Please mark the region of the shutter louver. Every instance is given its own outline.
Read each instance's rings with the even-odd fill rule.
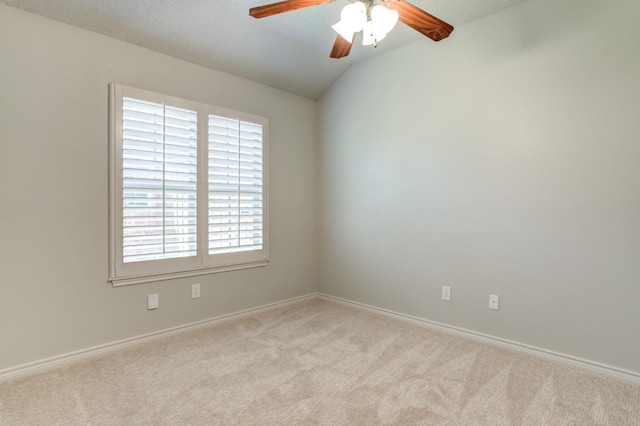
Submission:
[[[197,112],[156,103],[148,102],[124,97],[123,101],[122,170],[123,198],[123,262],[131,262],[197,256]]]
[[[228,253],[263,249],[263,125],[214,115],[209,115],[208,184],[209,189],[208,206],[208,254]]]

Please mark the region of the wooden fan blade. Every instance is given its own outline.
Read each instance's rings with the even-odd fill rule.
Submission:
[[[449,36],[454,27],[404,0],[397,0],[388,6],[389,9],[398,11],[400,21],[435,41],[439,41]]]
[[[337,59],[348,56],[354,41],[355,41],[356,34],[354,32],[353,38],[351,44],[341,36],[339,34],[337,37],[332,50],[329,57]]]
[[[261,18],[271,16],[277,14],[291,11],[304,8],[332,2],[336,0],[286,0],[281,2],[250,8],[249,15],[255,18]]]

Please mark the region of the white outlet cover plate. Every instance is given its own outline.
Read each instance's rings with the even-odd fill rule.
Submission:
[[[489,308],[495,310],[499,310],[499,296],[497,295],[490,295],[489,302]]]
[[[149,310],[156,309],[159,307],[159,295],[157,294],[149,294],[148,297],[148,308]]]
[[[442,300],[446,301],[450,301],[451,299],[451,287],[447,286],[442,286]]]

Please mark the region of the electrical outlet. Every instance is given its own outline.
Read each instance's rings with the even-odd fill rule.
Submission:
[[[159,308],[159,295],[157,294],[150,294],[149,293],[147,303],[148,301],[148,307],[147,305],[148,310],[151,310]]]
[[[497,295],[490,295],[489,300],[489,308],[493,310],[498,310],[499,308],[499,296]]]
[[[192,283],[191,294],[192,299],[201,297],[200,296],[200,284],[199,283],[193,284]]]
[[[442,300],[446,301],[450,301],[451,299],[451,287],[447,286],[442,286],[442,294],[441,296]]]

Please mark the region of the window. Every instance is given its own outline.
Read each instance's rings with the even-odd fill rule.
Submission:
[[[267,119],[120,85],[112,84],[110,90],[110,256],[110,280],[114,286],[267,265],[268,257],[266,158]]]

